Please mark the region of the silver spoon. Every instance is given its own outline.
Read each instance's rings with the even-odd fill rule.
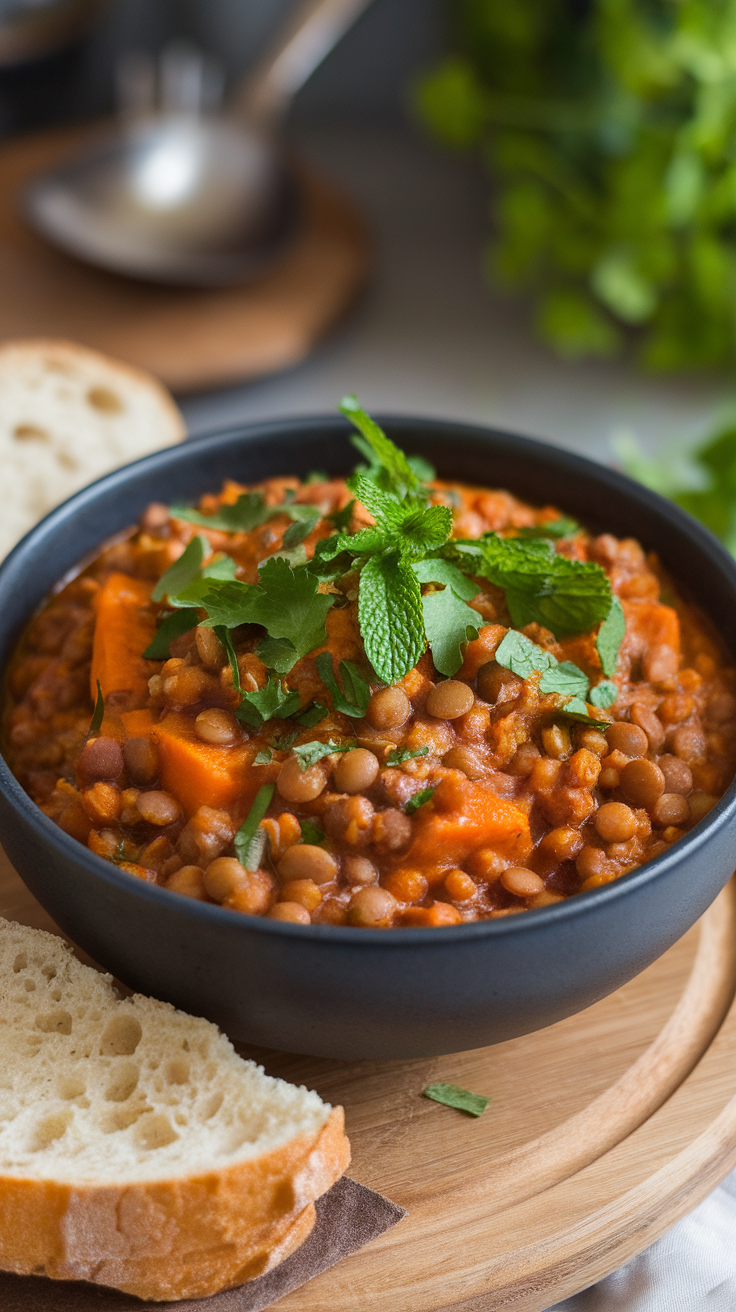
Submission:
[[[294,95],[371,0],[304,0],[267,56],[236,90],[225,114],[207,107],[217,96],[207,89],[207,67],[200,57],[174,47],[164,57],[161,75],[163,110],[154,112],[154,69],[144,60],[130,60],[119,78],[124,113],[121,127],[28,184],[22,199],[27,218],[43,236],[72,255],[106,269],[150,281],[199,286],[222,286],[246,281],[266,268],[279,254],[295,229],[299,206],[298,186],[279,149],[278,130]]]

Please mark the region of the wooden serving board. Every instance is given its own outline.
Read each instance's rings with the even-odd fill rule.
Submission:
[[[299,170],[303,200],[303,221],[279,263],[246,286],[213,290],[156,286],[94,269],[62,253],[36,235],[21,217],[17,196],[28,179],[89,141],[99,127],[59,129],[17,139],[0,147],[0,337],[67,337],[151,371],[175,391],[186,391],[252,378],[294,365],[303,358],[346,309],[368,277],[371,247],[363,221],[353,204],[305,166]]]
[[[736,883],[732,881],[699,924],[648,970],[606,1000],[544,1031],[485,1049],[411,1062],[344,1062],[241,1049],[263,1061],[268,1072],[315,1087],[326,1100],[344,1105],[353,1152],[350,1174],[407,1208],[410,1215],[391,1231],[278,1303],[283,1312],[398,1312],[492,1312],[512,1305],[516,1312],[536,1312],[598,1280],[649,1245],[706,1196],[736,1162]],[[53,931],[53,925],[0,853],[0,915]],[[492,1097],[484,1115],[476,1120],[423,1098],[420,1091],[441,1079]]]

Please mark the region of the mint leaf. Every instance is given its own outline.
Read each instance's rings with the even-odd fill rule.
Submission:
[[[567,661],[550,667],[543,672],[539,684],[539,690],[543,693],[554,693],[585,698],[589,688],[589,681],[586,675],[574,663]]]
[[[424,652],[426,644],[420,585],[415,572],[395,553],[385,556],[374,556],[365,565],[360,576],[358,608],[359,625],[367,657],[379,678],[387,684],[394,684],[416,665]]]
[[[425,483],[434,481],[437,476],[436,471],[433,465],[423,457],[418,455],[408,455],[407,460],[412,470],[419,480]]]
[[[429,747],[425,746],[417,749],[394,749],[388,755],[385,762],[385,767],[394,767],[402,764],[406,761],[428,755],[429,751]]]
[[[202,514],[193,507],[178,503],[170,507],[171,516],[208,528],[229,532],[248,532],[262,525],[276,513],[282,513],[283,507],[268,507],[261,493],[253,492],[241,494],[234,503],[222,505],[211,515]]]
[[[616,701],[619,694],[619,690],[616,684],[610,681],[602,681],[591,689],[588,698],[589,702],[600,709],[604,709],[611,705]]]
[[[283,688],[280,679],[272,677],[264,688],[244,693],[241,703],[235,712],[236,717],[255,728],[260,728],[263,723],[273,718],[287,718],[299,710],[300,698],[298,691]]]
[[[254,759],[253,764],[256,765],[263,765],[271,762],[273,754],[270,748],[264,748],[258,752]]]
[[[580,529],[580,525],[573,519],[566,517],[562,517],[538,525],[521,527],[518,531],[517,536],[525,539],[538,538],[561,539],[573,537]]]
[[[385,529],[377,525],[363,529],[352,535],[340,533],[321,540],[316,544],[314,560],[315,564],[331,561],[341,554],[348,552],[354,557],[373,554],[384,551],[389,541]]]
[[[329,712],[327,707],[316,701],[311,701],[300,714],[294,717],[298,723],[306,727],[313,727],[325,719]]]
[[[445,586],[443,590],[425,594],[422,598],[422,607],[426,637],[429,642],[435,667],[440,673],[452,677],[463,663],[463,647],[467,640],[477,638],[480,627],[483,623],[482,617],[457,595],[451,586]]]
[[[307,505],[288,506],[288,512],[294,521],[285,532],[282,539],[283,546],[290,550],[297,546],[307,538],[323,516],[318,507]]]
[[[607,677],[615,674],[619,649],[626,629],[624,612],[619,597],[613,596],[609,610],[599,629],[596,641],[596,647],[603,672]]]
[[[482,1114],[491,1099],[482,1095],[478,1095],[453,1084],[438,1082],[427,1087],[423,1092],[424,1096],[443,1105],[465,1112],[472,1116],[477,1117]]]
[[[315,741],[293,747],[293,752],[299,763],[300,769],[304,772],[323,758],[334,753],[345,753],[355,748],[355,743],[338,743],[328,740],[327,742]]]
[[[430,801],[435,790],[435,786],[431,786],[424,789],[416,794],[406,802],[403,808],[405,814],[410,815],[417,811],[420,807]]]
[[[301,836],[301,841],[306,844],[311,845],[318,845],[324,841],[325,835],[313,819],[300,820]]]
[[[163,620],[150,644],[142,654],[145,659],[163,660],[169,657],[169,650],[171,641],[196,626],[199,621],[199,613],[197,609],[191,608],[185,608],[174,611]]]
[[[407,505],[391,492],[387,491],[361,473],[355,473],[347,480],[348,486],[368,512],[374,517],[379,527],[385,529],[396,529],[406,516],[412,504]]]
[[[452,511],[447,507],[440,504],[424,509],[418,509],[404,515],[400,523],[400,538],[398,544],[404,554],[409,553],[416,554],[437,549],[444,545],[450,535],[452,528]]]
[[[192,540],[178,559],[172,563],[157,582],[151,594],[152,601],[161,602],[165,596],[175,597],[186,588],[200,578],[202,565],[205,556],[210,554],[211,549],[207,540],[198,534]]]
[[[264,785],[258,790],[245,820],[237,832],[233,841],[237,857],[247,870],[253,868],[248,862],[249,849],[273,796],[275,784],[271,783]]]
[[[479,592],[478,586],[449,561],[439,557],[435,557],[412,562],[412,568],[422,584],[432,583],[449,585],[462,600],[471,601]]]
[[[401,498],[410,495],[423,497],[423,489],[420,480],[412,468],[406,456],[386,435],[383,431],[360,406],[354,394],[343,398],[339,409],[358,429],[370,451],[368,476]],[[361,444],[359,448],[365,453],[365,447]]]
[[[509,629],[496,650],[495,658],[498,663],[523,679],[529,678],[535,671],[543,672],[552,669],[558,662],[554,656],[524,635],[514,630]]]
[[[332,656],[330,652],[321,652],[316,659],[316,666],[321,679],[331,693],[335,710],[354,718],[364,718],[370,697],[370,688],[354,664],[348,661],[341,661],[339,671],[343,684],[344,692],[339,686],[334,674]]]

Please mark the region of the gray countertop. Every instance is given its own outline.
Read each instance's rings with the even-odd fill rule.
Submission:
[[[562,363],[533,338],[525,306],[491,288],[482,275],[482,259],[489,232],[487,180],[472,161],[441,152],[410,131],[353,127],[300,129],[294,140],[301,152],[359,202],[374,232],[377,254],[374,280],[357,305],[305,362],[289,371],[254,382],[181,399],[192,434],[243,421],[332,410],[342,394],[355,390],[368,408],[477,421],[538,436],[607,461],[611,459],[610,435],[623,429],[634,430],[650,450],[681,445],[705,431],[709,423],[727,408],[733,394],[727,378],[663,379],[642,374],[629,362]]]

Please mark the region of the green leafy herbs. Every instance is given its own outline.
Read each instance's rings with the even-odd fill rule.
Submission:
[[[478,592],[477,586],[449,561],[435,558],[413,563],[412,568],[422,584],[445,584],[442,589],[425,592],[422,599],[425,633],[430,646],[435,667],[440,673],[452,677],[462,665],[464,644],[470,639],[475,639],[483,622],[481,615],[467,604]]]
[[[612,596],[609,580],[602,568],[594,563],[572,560],[556,552],[548,538],[500,538],[496,533],[487,533],[477,540],[462,540],[452,543],[466,572],[485,577],[504,590],[507,606],[513,623],[518,629],[535,622],[549,629],[558,639],[588,631],[607,617],[611,608]]]
[[[256,755],[253,762],[254,765],[264,765],[270,763],[273,758],[273,751],[269,748],[260,749]]]
[[[580,525],[573,519],[566,517],[560,518],[537,525],[523,527],[517,530],[517,536],[523,539],[546,538],[554,540],[571,538],[580,531]]]
[[[573,662],[559,662],[554,655],[515,630],[508,630],[495,653],[496,662],[525,680],[535,673],[540,673],[539,688],[543,694],[556,694],[567,699],[561,710],[568,716],[595,727],[608,728],[608,721],[598,720],[591,716],[586,703],[590,686],[587,676]],[[597,685],[604,690],[600,695],[604,700],[592,703],[600,708],[611,704],[615,697],[606,702],[606,689],[617,691],[615,684],[605,684]]]
[[[300,821],[301,835],[301,841],[306,844],[313,845],[318,845],[324,841],[325,835],[315,821],[310,818]]]
[[[604,675],[611,676],[615,674],[619,649],[625,633],[625,619],[623,609],[619,598],[613,596],[609,611],[599,629],[596,640],[596,648]]]
[[[339,672],[343,686],[341,690],[334,674],[332,653],[322,651],[316,659],[316,666],[321,679],[331,693],[334,710],[353,718],[364,718],[370,697],[370,688],[354,664],[346,660],[340,661]]]
[[[435,788],[431,786],[422,790],[416,794],[406,802],[403,809],[405,814],[410,815],[414,814],[420,807],[431,801]]]
[[[466,1113],[474,1117],[480,1117],[491,1100],[491,1098],[476,1094],[450,1083],[438,1082],[424,1089],[423,1096],[441,1104]]]
[[[300,699],[298,691],[284,688],[280,679],[276,676],[272,676],[264,688],[243,693],[241,704],[235,712],[236,717],[253,728],[257,729],[273,718],[285,719],[294,714],[299,709]]]
[[[293,754],[297,759],[301,770],[305,772],[320,760],[334,753],[344,753],[349,751],[357,744],[353,742],[347,743],[337,743],[331,740],[324,742],[316,740],[293,747]]]
[[[249,870],[257,869],[262,855],[262,849],[257,851],[256,835],[270,803],[275,789],[275,784],[271,783],[264,785],[258,790],[245,820],[235,835],[233,842],[238,860]],[[252,864],[255,859],[257,864]]]
[[[425,746],[417,749],[395,749],[389,752],[385,762],[386,767],[394,767],[399,766],[407,761],[425,756],[429,754],[429,748]]]
[[[347,395],[341,402],[340,409],[358,429],[363,441],[353,437],[353,443],[369,461],[366,473],[368,478],[398,498],[424,496],[421,481],[404,453],[390,440],[379,426],[360,406],[355,395]]]
[[[619,690],[616,684],[611,681],[605,680],[590,689],[588,699],[591,704],[601,709],[607,708],[615,702],[619,694]]]
[[[160,602],[165,597],[174,597],[200,578],[204,559],[211,551],[208,541],[200,535],[196,535],[189,543],[182,554],[163,574],[152,591],[151,597],[154,602]]]
[[[611,356],[634,347],[643,366],[658,372],[733,366],[736,350],[733,328],[733,271],[736,266],[736,196],[733,189],[734,70],[728,52],[733,31],[733,8],[716,0],[587,0],[585,4],[530,0],[465,0],[453,6],[453,50],[421,80],[416,107],[433,135],[459,149],[473,149],[493,175],[493,243],[486,263],[490,275],[531,302],[537,332],[563,357]]]
[[[102,724],[104,716],[104,699],[102,693],[99,678],[96,682],[97,690],[97,695],[95,705],[89,727],[85,739],[85,743],[93,734],[98,732]]]
[[[318,701],[313,700],[305,706],[295,718],[298,723],[306,727],[314,727],[327,717],[329,711],[327,707]]]
[[[143,653],[144,658],[158,660],[168,659],[170,652],[170,644],[173,639],[189,631],[199,623],[199,612],[193,608],[184,608],[179,610],[175,610],[163,619],[152,641]]]
[[[416,665],[424,652],[426,644],[421,592],[419,582],[410,565],[396,552],[386,556],[373,555],[361,572],[358,608],[360,629],[367,657],[379,678],[387,684],[394,684]]]

